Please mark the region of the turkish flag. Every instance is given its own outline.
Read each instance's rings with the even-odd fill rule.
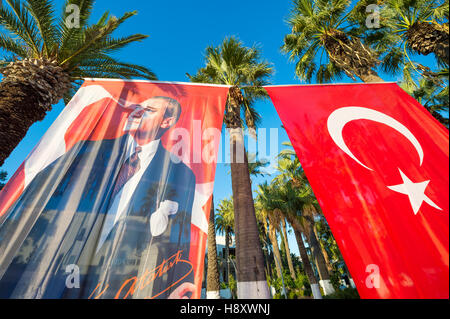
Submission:
[[[370,299],[387,298],[449,298],[449,131],[432,117],[426,109],[394,83],[374,84],[322,85],[266,87],[268,92],[281,118],[309,181],[322,209],[362,298]]]

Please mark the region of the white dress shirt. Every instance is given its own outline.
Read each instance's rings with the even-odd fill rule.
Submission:
[[[97,252],[103,244],[115,224],[122,218],[138,185],[144,173],[153,159],[160,143],[160,140],[156,140],[142,146],[142,151],[138,154],[140,162],[140,168],[125,184],[113,199],[113,202],[108,211],[97,247]],[[127,159],[133,154],[134,154],[138,145],[136,141],[130,136],[127,142],[127,152],[128,156]]]

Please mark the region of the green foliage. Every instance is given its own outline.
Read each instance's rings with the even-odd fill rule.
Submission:
[[[398,64],[404,62],[406,51],[410,49],[406,34],[416,23],[425,22],[442,23],[448,20],[448,14],[449,6],[448,1],[442,0],[389,0],[380,2],[375,0],[363,0],[357,2],[350,15],[349,20],[357,24],[359,31],[365,38],[368,44],[372,45],[379,55],[387,54],[391,54],[391,59],[396,55]],[[367,14],[366,7],[374,4],[378,5],[380,9],[380,28],[368,28],[366,24]],[[390,68],[394,71],[400,70],[399,66],[392,65],[386,69]],[[395,52],[391,52],[393,48]]]
[[[274,299],[286,299],[285,295],[280,293],[276,293],[273,298]]]
[[[309,298],[312,294],[311,287],[308,280],[307,276],[303,273],[296,273],[297,279],[294,281],[287,270],[283,270],[283,278],[288,298],[289,299]],[[276,274],[274,278],[269,278],[268,281],[270,285],[274,287],[277,293],[275,294],[274,299],[286,299],[282,291],[283,284],[281,278],[276,278]]]
[[[326,50],[323,45],[323,38],[332,30],[340,30],[345,31],[345,13],[351,1],[340,0],[332,1],[294,0],[292,9],[290,15],[286,21],[291,28],[291,33],[285,36],[282,48],[283,52],[288,53],[290,61],[296,61],[295,74],[301,79],[311,82],[314,75],[317,82],[321,83],[333,81],[341,79],[345,73],[329,58]]]
[[[113,57],[112,54],[134,42],[139,42],[149,37],[139,33],[122,37],[114,37],[113,33],[126,21],[138,13],[135,11],[126,13],[121,17],[110,16],[107,11],[98,22],[90,25],[88,21],[91,16],[94,0],[66,0],[60,16],[56,15],[54,2],[50,0],[5,0],[5,4],[0,9],[0,25],[9,32],[0,35],[0,49],[14,56],[0,60],[0,64],[15,59],[33,58],[55,61],[67,71],[71,78],[75,89],[83,78],[102,78],[106,77],[128,79],[134,77],[156,80],[155,74],[146,67],[120,61]],[[80,16],[79,25],[71,25],[71,11],[65,9],[75,4],[80,10]],[[66,101],[74,93],[73,89],[66,97]]]
[[[216,209],[217,213],[215,216],[215,222],[216,230],[219,234],[223,234],[227,232],[227,230],[230,236],[234,233],[234,208],[233,197],[221,200],[218,204]]]
[[[375,59],[373,70],[377,66],[381,71],[400,78],[403,86],[413,97],[423,101],[434,116],[442,123],[448,126],[448,81],[441,76],[448,68],[448,60],[443,52],[446,46],[448,53],[448,22],[449,2],[444,0],[363,0],[355,2],[343,0],[292,0],[293,6],[287,21],[292,30],[285,36],[282,50],[289,55],[289,60],[296,62],[295,73],[300,79],[309,82],[314,80],[318,83],[338,81],[346,74],[352,78],[358,73],[357,68],[347,68],[345,61],[362,52],[368,53],[367,58],[371,60],[370,56]],[[410,43],[411,33],[420,28],[416,27],[421,23],[438,26],[440,30],[447,30],[447,40],[441,38],[438,44],[439,50],[435,51],[436,64],[424,65],[416,61],[417,54],[428,54],[416,49],[422,45],[423,50],[429,50],[436,35],[429,34],[428,38],[424,38],[421,45]],[[346,38],[350,44],[353,40],[360,42],[364,49],[359,52],[352,50],[346,52],[347,56],[337,54],[338,59],[333,58],[333,52],[339,52],[336,46],[330,44],[330,40],[342,44]],[[380,9],[379,14],[380,27],[374,27],[367,24],[369,14],[367,10],[369,5],[376,5]],[[335,38],[336,34],[342,37]]]
[[[228,285],[231,291],[234,300],[235,299],[237,298],[237,282],[234,277],[234,276],[230,274],[229,277]]]
[[[244,116],[246,125],[250,128],[254,129],[260,121],[260,116],[253,106],[256,101],[268,98],[268,94],[262,86],[270,84],[269,79],[274,71],[270,63],[261,59],[261,50],[255,45],[251,47],[245,47],[241,41],[234,37],[225,38],[221,45],[215,47],[211,46],[207,47],[205,57],[206,66],[198,70],[197,74],[193,75],[187,74],[191,82],[209,83],[229,85],[235,87],[242,87],[242,91],[241,112]]]
[[[360,299],[360,297],[356,289],[352,288],[347,288],[343,290],[338,289],[335,293],[325,296],[323,296],[323,299]]]
[[[225,282],[221,282],[220,285],[220,289],[224,290],[222,289],[228,289],[229,287],[227,283]]]
[[[412,96],[432,112],[441,112],[448,113],[448,61],[435,54],[436,63],[425,66],[415,61],[420,51],[415,50],[410,42],[410,32],[414,32],[417,25],[421,23],[439,25],[448,24],[449,2],[444,0],[389,0],[380,2],[375,0],[361,0],[356,4],[350,16],[350,20],[356,23],[367,44],[373,48],[382,61],[381,67],[384,72],[402,77],[401,86]],[[380,6],[380,28],[367,28],[365,21],[367,17],[366,9],[369,4],[376,4]],[[422,39],[424,47],[430,48],[432,43],[426,39]],[[438,118],[442,122],[448,126],[448,118],[446,122]],[[430,35],[430,40],[435,37]],[[438,69],[433,71],[437,65]]]
[[[449,112],[449,103],[448,68],[446,68],[439,72],[438,76],[442,79],[442,82],[437,82],[432,78],[426,78],[424,77],[419,80],[417,85],[415,82],[408,81],[404,81],[401,83],[401,87],[431,112],[440,112],[446,114]],[[449,128],[448,118],[440,121]]]
[[[297,278],[295,282],[297,289],[300,289],[300,296],[305,297],[310,297],[312,294],[312,292],[310,284],[307,276],[303,273],[297,273]]]
[[[331,271],[330,274],[330,281],[332,285],[335,290],[338,290],[341,285],[341,275],[339,271]]]

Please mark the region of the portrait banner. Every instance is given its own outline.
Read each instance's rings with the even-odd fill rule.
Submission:
[[[224,113],[229,87],[225,86],[186,83],[89,79],[82,86],[8,183],[0,194],[0,298],[29,299],[165,299],[200,298],[210,209]]]
[[[275,86],[266,88],[275,106],[338,245],[361,297],[367,299],[390,298],[449,298],[449,132],[426,109],[394,83],[373,84],[312,85],[296,86]]]

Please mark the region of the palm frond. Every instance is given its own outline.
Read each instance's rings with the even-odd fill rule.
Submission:
[[[143,78],[151,80],[156,80],[157,78],[155,74],[151,70],[146,67],[134,64],[127,63],[119,61],[107,55],[103,54],[99,54],[90,59],[84,59],[83,61],[76,65],[75,69],[72,69],[71,72],[74,76],[84,78],[88,77],[92,77],[92,72],[98,72],[103,69],[108,73],[115,72],[122,77],[128,78],[133,77]]]
[[[23,4],[20,0],[5,0],[8,5],[10,6],[10,10],[8,10],[3,6],[0,7],[0,25],[4,26],[7,30],[16,35],[27,44],[36,58],[40,55],[41,39],[37,28],[35,24],[28,14],[26,9]]]
[[[8,52],[10,52],[14,54],[23,58],[27,56],[28,53],[24,45],[8,36],[0,34],[0,49],[2,49]]]
[[[55,50],[58,42],[58,30],[55,23],[56,19],[54,17],[54,10],[52,2],[49,0],[26,0],[26,5],[25,7],[34,20],[37,27],[40,33],[40,36],[42,40],[43,49],[43,54],[46,58],[51,54],[51,50]]]
[[[100,22],[85,29],[82,35],[81,41],[76,41],[75,38],[72,42],[72,47],[66,52],[63,51],[60,57],[62,65],[69,65],[75,63],[74,61],[83,59],[85,54],[100,53],[108,53],[122,48],[132,42],[139,41],[146,38],[147,36],[139,34],[117,39],[112,39],[110,36],[122,23],[132,16],[136,14],[135,12],[124,13],[122,18],[111,17],[106,21],[104,23],[104,17],[102,17]]]
[[[84,29],[87,24],[92,12],[93,7],[95,0],[66,0],[62,8],[62,13],[61,18],[59,22],[59,27],[61,39],[60,40],[60,51],[65,51],[69,49],[68,47],[72,47],[72,42],[79,42],[84,32]],[[78,19],[79,25],[78,27],[74,27],[72,24],[71,18]]]

